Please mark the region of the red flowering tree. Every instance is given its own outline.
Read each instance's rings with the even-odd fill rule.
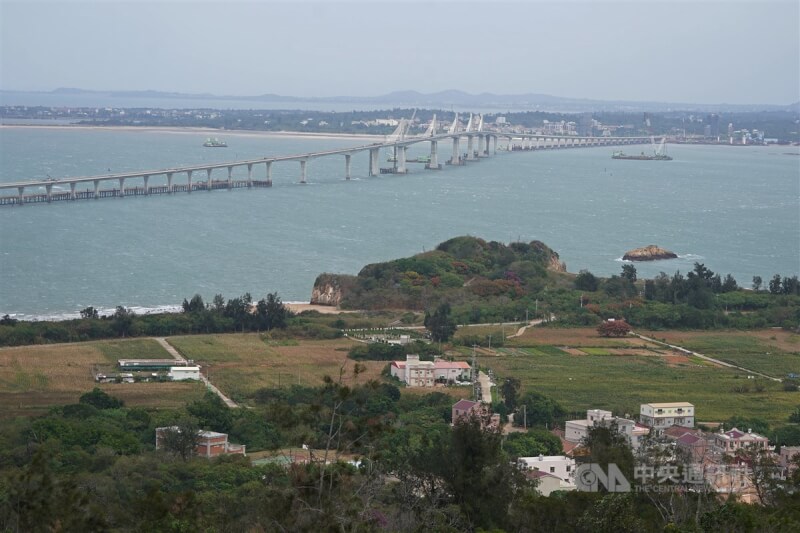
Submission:
[[[631,326],[623,320],[613,320],[609,321],[605,321],[600,324],[597,329],[598,333],[602,336],[609,337],[622,337],[627,335],[631,330]]]

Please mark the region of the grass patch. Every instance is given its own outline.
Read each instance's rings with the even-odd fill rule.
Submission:
[[[0,349],[0,418],[43,414],[53,406],[76,403],[81,395],[98,385],[94,382],[92,371],[95,366],[108,367],[111,360],[115,364],[117,358],[138,357],[155,344],[159,352],[146,351],[153,357],[166,358],[170,357],[156,342],[144,338],[128,341],[109,341],[16,347]],[[103,384],[99,386],[110,394],[124,400],[126,405],[156,408],[173,408],[182,406],[188,401],[202,397],[205,390],[201,383],[174,383]]]
[[[590,355],[601,356],[608,356],[612,355],[611,352],[604,348],[590,347],[581,347],[580,350]]]
[[[357,343],[349,339],[343,339],[316,341],[266,342],[257,334],[221,334],[174,337],[170,337],[169,342],[179,350],[181,354],[198,362],[210,378],[211,382],[217,386],[225,393],[238,401],[246,399],[259,389],[265,387],[284,387],[296,384],[308,386],[320,386],[325,375],[338,379],[341,370],[344,374],[343,381],[353,383],[352,370],[355,362],[347,358],[347,350]],[[380,379],[380,373],[387,361],[362,361],[367,370],[358,378],[358,382],[364,382],[370,379]]]
[[[171,359],[172,357],[158,342],[152,339],[129,339],[131,340],[107,341],[99,341],[87,343],[97,348],[104,355],[108,362],[116,365],[118,359]]]
[[[770,331],[771,335],[767,337],[763,332],[756,333],[732,331],[723,333],[717,332],[658,332],[670,343],[746,368],[776,377],[784,377],[790,373],[800,374],[800,352],[791,349],[795,335],[780,331]]]
[[[637,415],[641,403],[656,402],[687,401],[695,404],[698,418],[706,421],[725,420],[735,415],[763,418],[773,425],[782,425],[800,402],[800,395],[782,391],[781,384],[772,382],[764,383],[766,390],[761,393],[733,393],[734,386],[748,382],[743,377],[743,373],[725,368],[691,364],[686,366],[669,365],[663,358],[650,356],[608,357],[573,357],[566,354],[546,354],[534,349],[527,349],[537,357],[524,357],[479,358],[480,365],[493,369],[499,382],[506,377],[514,376],[521,380],[523,391],[537,391],[554,398],[573,414],[582,416],[586,409],[593,408],[609,409],[619,414]]]
[[[542,356],[562,356],[567,355],[563,350],[554,346],[546,345],[540,345],[542,346],[528,347],[524,351],[529,353],[533,355]]]

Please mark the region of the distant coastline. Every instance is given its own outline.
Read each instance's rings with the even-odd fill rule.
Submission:
[[[185,128],[170,126],[166,127],[148,126],[101,126],[73,124],[65,124],[61,125],[49,124],[0,124],[0,129],[32,129],[79,130],[106,130],[121,131],[154,132],[180,134],[200,134],[207,135],[212,133],[218,136],[233,137],[262,137],[285,138],[300,138],[305,137],[319,139],[350,139],[370,141],[383,140],[384,136],[380,135],[340,133],[326,133],[282,131],[232,130],[222,130],[214,128],[190,127]]]

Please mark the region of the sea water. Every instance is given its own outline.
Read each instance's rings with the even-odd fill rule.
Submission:
[[[432,249],[447,238],[468,234],[502,242],[540,240],[556,250],[571,272],[587,269],[602,277],[620,272],[624,251],[653,243],[678,253],[679,259],[635,264],[641,278],[689,271],[696,261],[749,287],[753,276],[800,274],[800,158],[796,147],[671,146],[672,161],[611,160],[612,147],[505,153],[461,167],[446,166],[440,171],[428,171],[410,162],[410,174],[367,177],[368,153],[353,155],[352,180],[346,181],[344,156],[315,159],[308,163],[308,184],[299,184],[300,170],[298,162],[273,163],[273,187],[92,200],[0,208],[0,312],[23,318],[50,318],[73,315],[89,305],[107,310],[121,304],[139,310],[172,309],[197,292],[207,299],[218,293],[230,298],[248,292],[257,299],[274,290],[286,301],[308,301],[315,276],[323,272],[356,274],[365,264],[397,258]],[[373,140],[281,137],[254,134],[53,128],[0,127],[0,182],[134,171],[295,153],[366,144]],[[228,149],[203,148],[201,143],[211,135],[227,141]],[[453,152],[450,143],[439,142],[439,157],[442,162]],[[428,145],[412,146],[409,158],[427,154]],[[262,165],[253,168],[254,179],[265,179]],[[214,179],[227,179],[226,169],[214,172]],[[247,170],[237,169],[233,178],[245,179]],[[164,177],[152,176],[149,184],[160,185]],[[390,167],[383,150],[380,166]],[[186,178],[176,173],[175,184]],[[203,171],[194,180],[206,179]]]

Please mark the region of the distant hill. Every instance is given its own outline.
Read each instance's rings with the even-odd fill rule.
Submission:
[[[336,274],[322,274],[315,280],[311,303],[337,305],[344,308],[367,309],[425,309],[440,301],[464,303],[481,300],[485,305],[495,299],[518,299],[540,290],[555,273],[566,271],[557,253],[540,241],[516,242],[507,245],[470,236],[455,237],[440,244],[435,250],[396,260],[367,265],[356,276]]]
[[[518,110],[542,110],[563,112],[618,111],[636,112],[641,111],[663,111],[690,110],[700,112],[799,111],[800,102],[786,105],[760,104],[688,103],[614,100],[610,101],[582,98],[569,98],[537,93],[511,94],[500,94],[488,93],[472,94],[454,89],[425,94],[414,90],[395,91],[384,95],[366,96],[299,97],[266,93],[259,95],[216,95],[208,93],[183,93],[148,90],[140,91],[109,91],[72,88],[58,88],[48,94],[65,94],[69,95],[94,94],[115,97],[125,97],[192,100],[209,99],[266,102],[371,104],[386,105],[390,107],[468,108],[479,109],[484,108]],[[9,93],[19,93],[23,91],[3,91]]]

